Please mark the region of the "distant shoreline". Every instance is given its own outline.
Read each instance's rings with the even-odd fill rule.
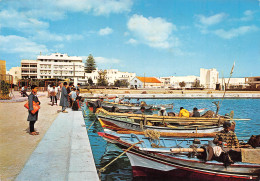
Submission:
[[[171,91],[173,90],[157,89],[146,89],[142,90],[122,89],[113,90],[109,89],[90,89],[92,90],[85,92],[87,91],[83,90],[82,97],[89,98],[89,99],[93,98],[106,97],[115,97],[115,96],[128,98],[135,99],[139,98],[142,99],[222,99],[224,94],[224,91],[209,90],[204,90],[200,91],[196,90],[177,90]],[[260,91],[226,91],[224,99],[260,99]]]

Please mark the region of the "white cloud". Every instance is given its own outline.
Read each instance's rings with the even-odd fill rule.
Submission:
[[[49,26],[50,25],[46,22],[41,21],[34,18],[27,17],[26,15],[22,13],[12,9],[13,10],[6,10],[0,11],[0,20],[1,18],[0,24],[2,28],[11,28],[24,32],[33,32],[38,30],[47,29]]]
[[[130,44],[137,44],[138,43],[137,40],[130,38],[132,39],[129,39],[127,43]]]
[[[48,50],[45,45],[41,44],[37,44],[37,43],[30,40],[26,38],[19,36],[14,35],[6,36],[1,36],[0,34],[0,51],[7,53],[17,53],[21,55],[36,55],[40,53],[41,52],[47,53],[48,51]]]
[[[259,29],[255,26],[253,25],[251,26],[242,26],[238,28],[234,28],[226,31],[227,30],[219,29],[214,31],[213,33],[220,37],[225,39],[229,39],[240,36],[241,35],[243,35],[250,32],[256,31]]]
[[[34,36],[31,38],[34,40],[46,42],[49,41],[60,41],[58,42],[65,41],[71,41],[80,40],[84,38],[83,35],[77,34],[60,34],[52,33],[48,31],[40,31],[36,32]]]
[[[244,17],[241,18],[241,21],[249,21],[253,19],[254,12],[250,10],[248,10],[244,12]]]
[[[129,20],[127,24],[128,28],[138,40],[138,41],[148,45],[151,47],[162,48],[168,48],[172,47],[175,43],[179,43],[171,40],[173,40],[172,31],[177,29],[175,25],[159,17],[157,18],[151,18],[153,17],[146,18],[141,15],[134,14]]]
[[[99,35],[101,35],[102,36],[111,34],[113,31],[111,28],[107,27],[99,30]]]
[[[84,12],[88,12],[92,11],[95,15],[108,15],[111,13],[119,13],[126,12],[130,11],[131,8],[133,3],[132,4],[132,0],[108,0],[110,1],[104,0],[77,0],[77,2],[69,0],[57,0],[57,6],[61,8],[62,9],[68,10],[69,8],[71,11]]]
[[[31,17],[38,19],[43,19],[58,20],[64,18],[68,12],[73,12],[92,13],[95,15],[108,15],[112,13],[116,13],[116,14],[130,11],[133,3],[132,0],[75,0],[54,0],[56,1],[50,0],[37,0],[37,2],[34,0],[27,0],[26,3],[23,1],[9,1],[5,3],[7,9],[14,8],[17,10],[22,10],[26,16]]]
[[[103,64],[116,64],[120,63],[120,60],[118,59],[112,58],[98,57],[94,57],[94,58],[96,62],[96,63]]]
[[[196,17],[198,21],[200,26],[207,26],[205,27],[215,25],[219,23],[224,20],[225,16],[226,17],[228,16],[224,13],[220,13],[218,14],[217,14],[207,17],[203,15],[195,15],[195,19]]]

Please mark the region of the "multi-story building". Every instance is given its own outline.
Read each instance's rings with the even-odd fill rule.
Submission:
[[[210,89],[216,89],[216,86],[219,82],[219,73],[216,69],[212,68],[214,69],[207,69],[201,68],[200,71],[200,84],[205,87],[203,88]]]
[[[0,60],[0,75],[5,75],[6,73],[6,61],[4,60]]]
[[[39,55],[37,58],[38,65],[37,70],[38,73],[37,76],[38,79],[49,78],[54,78],[71,79],[75,79],[73,78],[79,79],[79,78],[83,79],[84,77],[84,64],[81,57],[73,56],[69,56],[66,54],[56,53],[54,53],[50,55]]]
[[[21,78],[24,79],[36,79],[37,77],[37,70],[38,64],[37,60],[27,60],[23,59],[25,60],[21,60]]]
[[[126,80],[128,82],[136,76],[136,74],[134,73],[125,72],[121,72],[116,69],[108,69],[103,71],[106,71],[106,75],[105,77],[108,82],[109,85],[113,85],[116,79],[117,80]],[[98,69],[92,71],[92,73],[85,73],[85,79],[79,79],[79,82],[87,82],[88,79],[91,78],[94,84],[98,84],[97,83],[99,76],[99,71],[102,71],[97,68]]]
[[[13,76],[13,84],[16,84],[17,86],[19,79],[23,78],[21,76],[21,67],[12,67],[8,72],[8,74]]]
[[[245,77],[245,83],[251,86],[251,88],[255,88],[260,89],[260,76],[255,76],[257,77]]]
[[[246,83],[246,79],[244,78],[221,78],[220,80],[219,78],[220,88],[221,90],[230,89],[242,89],[246,88],[249,84]]]
[[[185,83],[185,87],[183,88],[192,88],[196,82],[200,80],[200,78],[196,76],[171,76],[167,77],[161,77],[158,79],[162,82],[164,87],[167,88],[171,87],[172,88],[181,88],[180,86],[180,82],[184,82]]]

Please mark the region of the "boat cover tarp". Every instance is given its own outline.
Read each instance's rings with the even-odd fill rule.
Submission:
[[[260,149],[241,149],[241,153],[242,161],[243,162],[251,163],[260,164]]]

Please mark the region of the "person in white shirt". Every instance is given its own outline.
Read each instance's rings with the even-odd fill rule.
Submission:
[[[56,105],[57,105],[57,99],[56,94],[57,96],[58,89],[53,85],[51,89],[50,87],[50,93],[52,105],[51,103],[52,107],[54,104],[54,100]]]
[[[158,116],[168,116],[168,112],[167,114],[166,109],[165,107],[161,107],[161,108],[158,112]]]
[[[59,86],[55,88],[57,88],[57,95],[56,96],[58,100],[60,99],[60,95],[62,86],[62,83],[59,83]]]
[[[114,103],[119,103],[120,100],[119,97],[116,97],[114,101]]]
[[[74,88],[72,88],[72,90],[69,94],[73,102],[75,101],[77,96],[76,89]]]

